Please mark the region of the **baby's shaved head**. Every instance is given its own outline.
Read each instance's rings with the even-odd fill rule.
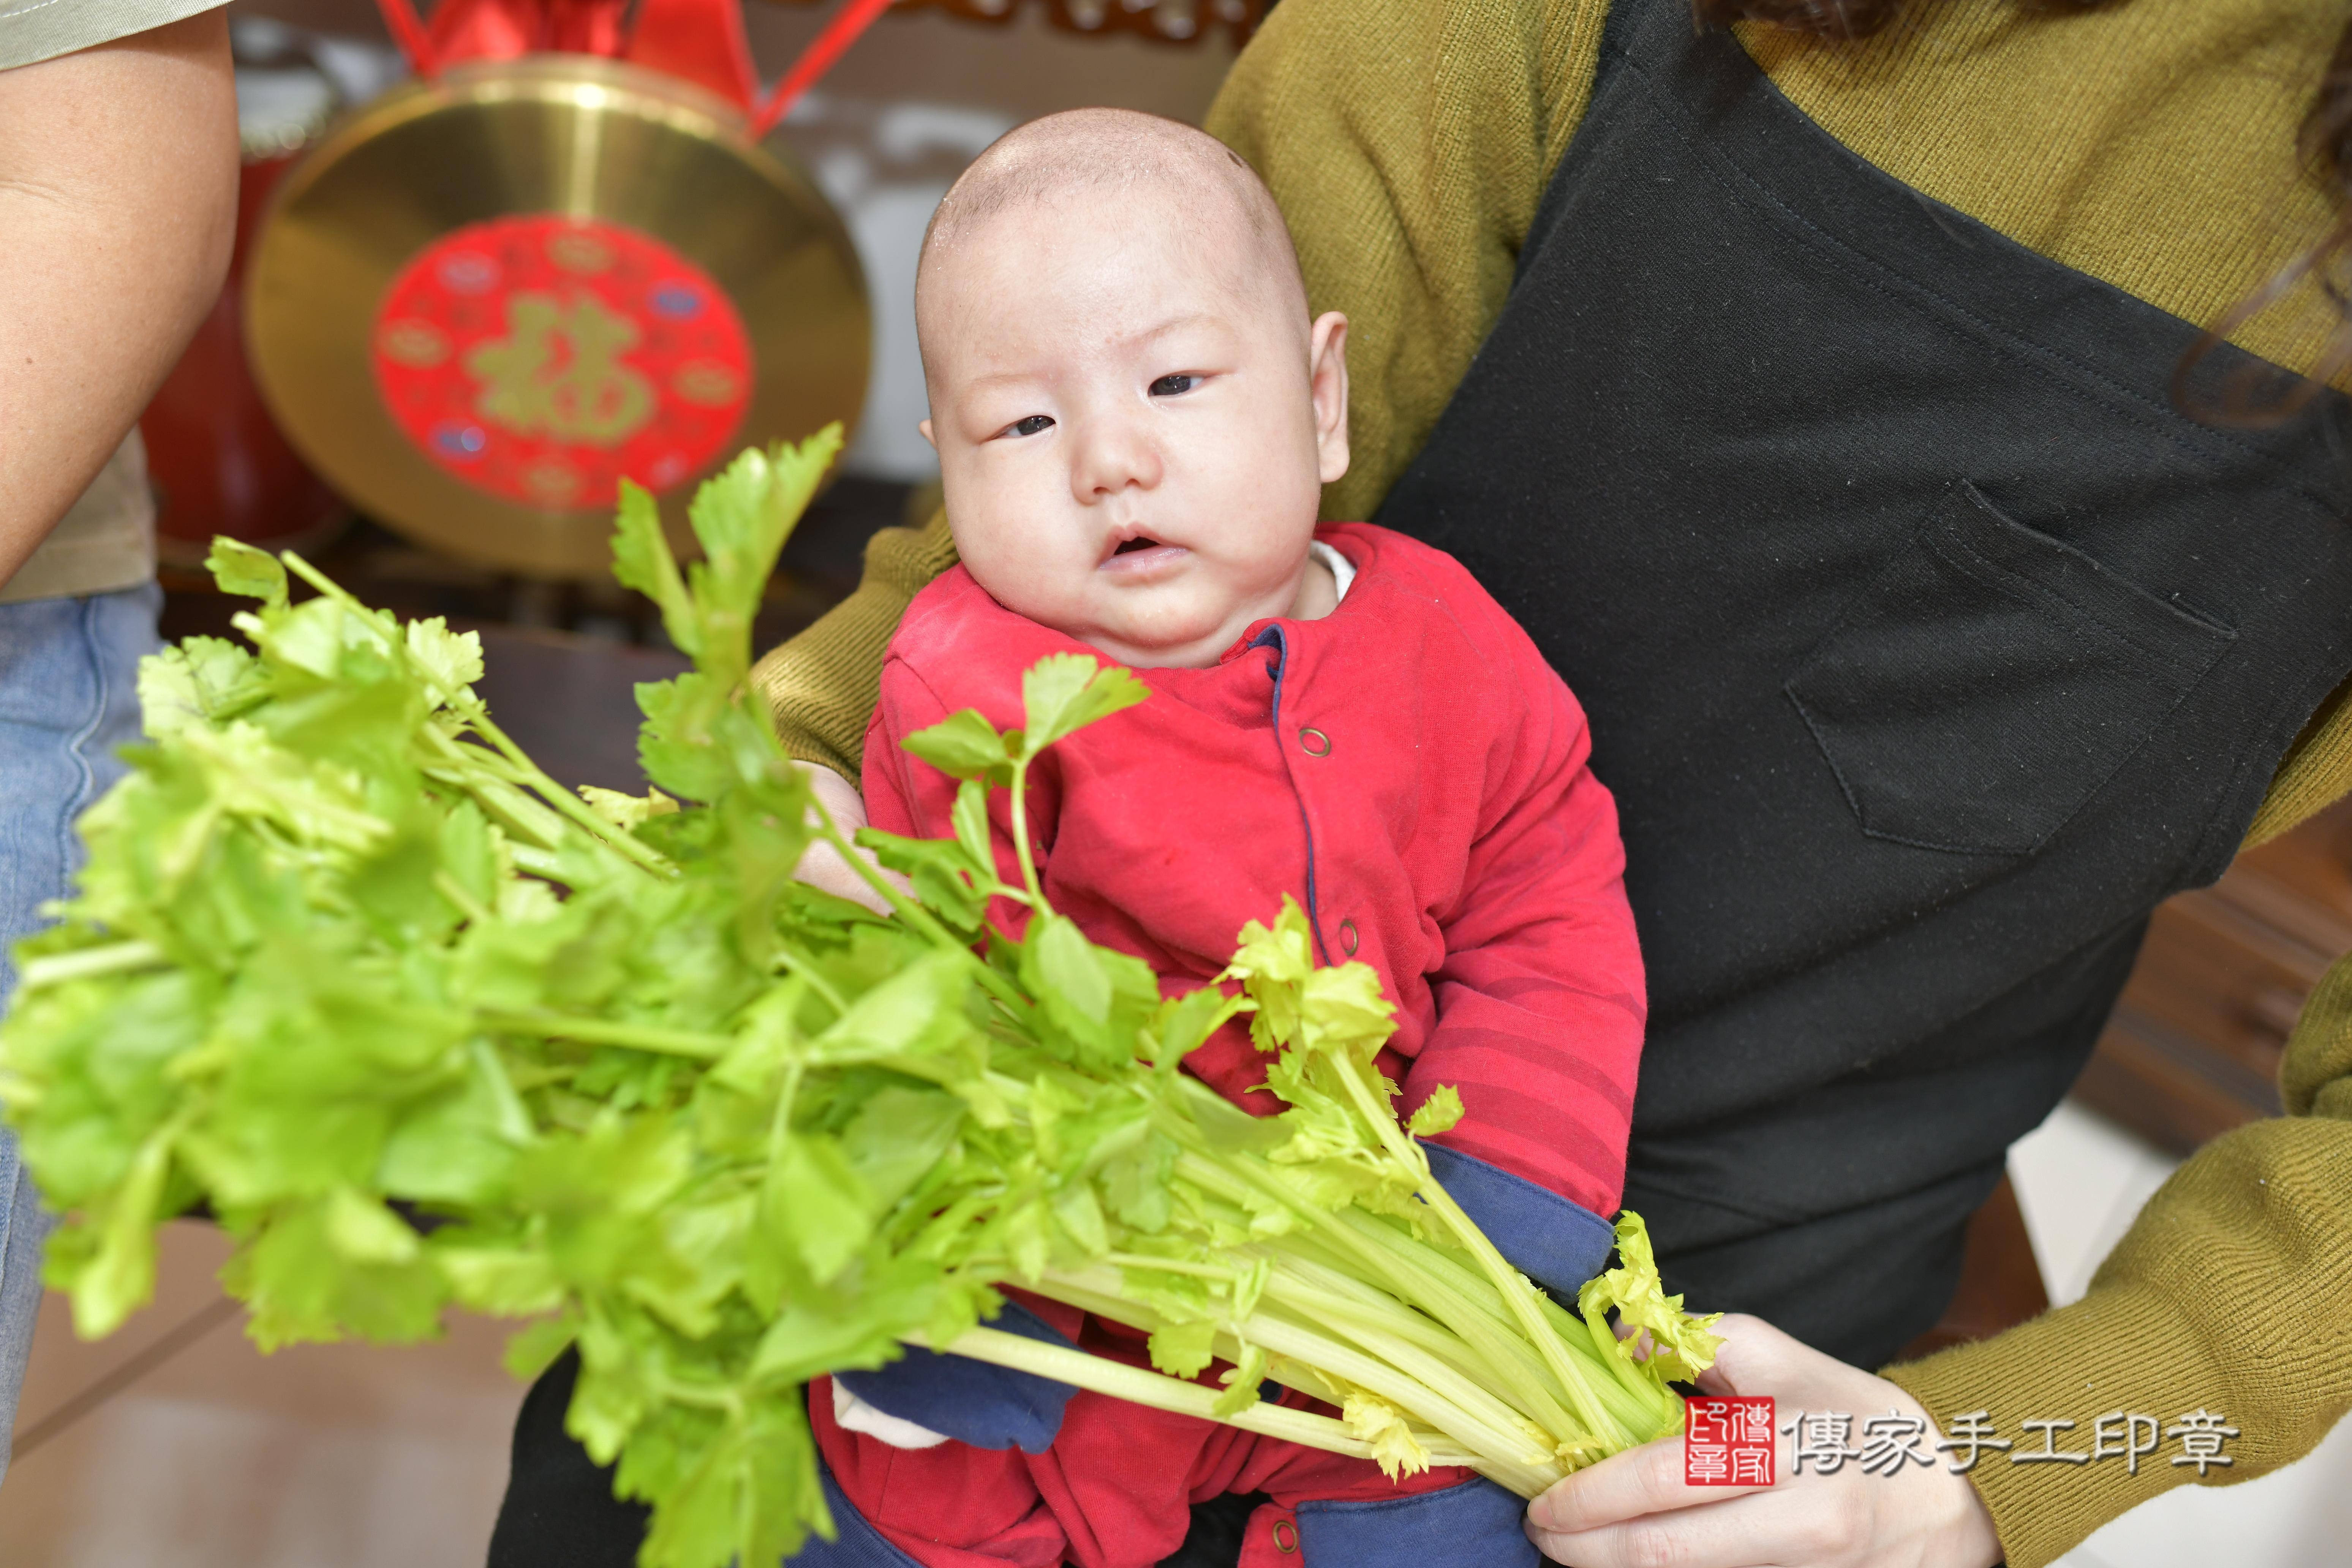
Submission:
[[[1299,268],[1278,209],[1247,164],[1202,132],[1140,113],[1093,109],[1055,115],[1016,129],[986,151],[940,203],[919,264],[914,303],[930,415],[921,427],[937,449],[950,531],[970,578],[1005,608],[1132,665],[1210,668],[1256,618],[1318,615],[1313,584],[1336,602],[1336,583],[1309,559],[1322,486],[1347,470],[1345,317],[1334,310],[1310,321]]]
[[[1177,121],[1131,110],[1097,108],[1063,111],[1020,126],[995,142],[965,171],[941,201],[927,229],[918,269],[916,298],[919,331],[929,335],[927,297],[936,293],[936,274],[966,241],[999,216],[1033,205],[1049,206],[1087,198],[1143,197],[1180,211],[1205,229],[1223,229],[1231,242],[1250,253],[1248,271],[1307,326],[1307,306],[1303,279],[1281,213],[1262,181],[1241,157],[1206,133]]]

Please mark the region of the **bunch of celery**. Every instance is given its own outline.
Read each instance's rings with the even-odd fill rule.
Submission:
[[[691,517],[707,558],[681,573],[643,493],[625,495],[614,547],[619,578],[652,596],[693,672],[639,690],[647,797],[563,789],[530,763],[483,710],[478,639],[364,608],[307,564],[222,542],[212,561],[222,587],[259,601],[236,621],[253,648],[195,637],[149,661],[141,679],[150,739],[129,778],[82,820],[89,865],[55,928],[20,949],[20,991],[0,1037],[0,1096],[63,1226],[48,1263],[85,1335],[110,1332],[152,1292],[156,1226],[203,1203],[237,1243],[225,1276],[257,1342],[428,1337],[450,1307],[522,1319],[509,1361],[525,1377],[575,1343],[582,1365],[568,1426],[653,1512],[646,1568],[772,1563],[830,1523],[816,1480],[803,1384],[928,1344],[1411,1470],[1462,1463],[1529,1495],[1578,1465],[1679,1427],[1672,1380],[1705,1365],[1715,1340],[1661,1292],[1637,1219],[1620,1225],[1622,1262],[1566,1312],[1516,1274],[1435,1184],[1370,1062],[1391,1024],[1369,968],[1315,968],[1297,909],[1245,930],[1224,991],[1166,1001],[1139,961],[1094,945],[1043,900],[1025,842],[1020,889],[998,883],[982,806],[1060,738],[1148,695],[1129,673],[1065,657],[1028,672],[1024,728],[1003,734],[969,711],[914,738],[917,752],[962,779],[950,841],[860,837],[915,887],[885,920],[793,880],[813,836],[842,842],[745,688],[752,616],[783,541],[838,445],[831,431],[798,447],[748,453],[698,495]],[[1148,1331],[1154,1372],[988,1330],[1008,1282]],[[1177,1069],[1185,1053],[1244,1010],[1286,1111],[1255,1120]],[[1339,1417],[1260,1400],[1268,1378],[1329,1402]],[[991,898],[1029,906],[1020,941],[986,927]],[[1460,1109],[1449,1092],[1424,1106],[1411,1131],[1438,1131]],[[1638,1361],[1612,1331],[1611,1311],[1654,1349]]]

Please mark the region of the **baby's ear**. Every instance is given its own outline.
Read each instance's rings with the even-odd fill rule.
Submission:
[[[936,451],[937,444],[933,432],[931,420],[928,417],[919,422],[918,428],[927,442],[932,446]]]
[[[1348,384],[1345,353],[1348,322],[1345,315],[1332,310],[1315,320],[1310,335],[1310,389],[1316,416],[1320,481],[1328,484],[1346,475],[1350,460],[1348,425]]]

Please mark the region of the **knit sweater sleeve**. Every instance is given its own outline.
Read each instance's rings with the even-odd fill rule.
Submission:
[[[1206,121],[1206,128],[1249,160],[1275,194],[1298,250],[1313,308],[1348,314],[1351,468],[1324,494],[1326,518],[1366,519],[1422,445],[1500,311],[1542,190],[1590,100],[1607,0],[1285,0],[1237,61]]]
[[[860,584],[850,596],[797,636],[768,653],[751,671],[751,683],[770,703],[781,737],[792,756],[827,766],[850,781],[859,779],[867,723],[875,709],[884,656],[907,606],[927,584],[957,563],[955,547],[942,510],[921,529],[894,528],[878,531],[867,545]]]
[[[2248,1481],[2306,1454],[2352,1406],[2352,1329],[2339,1305],[2352,1296],[2352,960],[2326,976],[2290,1040],[2282,1076],[2287,1116],[2243,1127],[2208,1144],[2174,1173],[2102,1265],[2084,1298],[2002,1335],[1885,1371],[1949,1429],[1952,1416],[1980,1411],[2021,1449],[2042,1447],[2041,1436],[2019,1429],[2021,1419],[2075,1421],[2057,1447],[2089,1453],[2098,1419],[2115,1413],[2147,1415],[2168,1435],[2201,1412],[2238,1430],[2221,1449],[2232,1462],[2200,1478],[2204,1485]],[[2200,1476],[2175,1436],[2132,1475],[2123,1462],[2019,1464],[1991,1454],[1970,1473],[1992,1513],[2011,1568],[2040,1568],[2136,1504]]]

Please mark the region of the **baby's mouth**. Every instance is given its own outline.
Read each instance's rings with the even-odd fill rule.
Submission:
[[[1150,532],[1139,531],[1129,532],[1134,523],[1119,525],[1109,542],[1110,546],[1098,563],[1106,567],[1115,564],[1123,574],[1140,569],[1148,571],[1155,556],[1173,560],[1186,553],[1183,548]]]
[[[1172,544],[1145,533],[1118,542],[1101,562],[1099,568],[1110,574],[1115,580],[1134,587],[1158,583],[1178,568],[1189,553],[1182,546]]]

